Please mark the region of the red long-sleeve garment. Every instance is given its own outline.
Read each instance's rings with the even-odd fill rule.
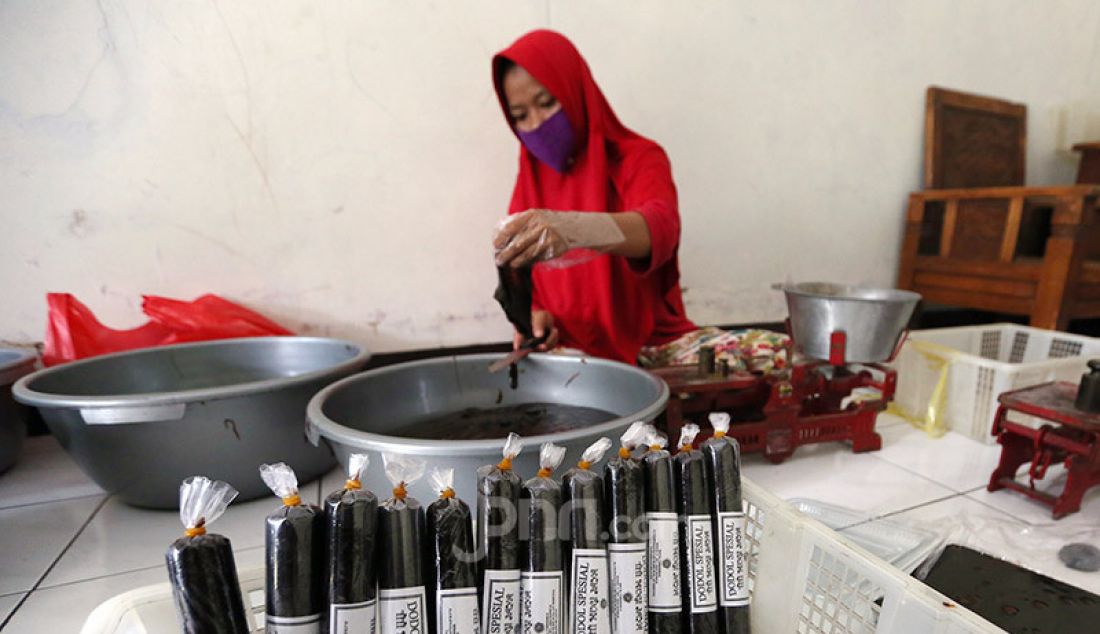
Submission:
[[[676,191],[668,158],[660,146],[622,126],[591,76],[587,64],[566,37],[551,31],[542,30],[529,33],[493,58],[494,81],[504,114],[511,124],[501,82],[505,59],[520,65],[551,92],[562,105],[577,137],[578,150],[573,164],[562,174],[539,161],[520,144],[519,172],[508,213],[517,213],[530,209],[605,212],[637,211],[645,218],[651,238],[651,255],[643,261],[603,254],[564,268],[541,264],[534,268],[535,305],[552,313],[561,334],[561,343],[597,356],[634,363],[642,346],[665,343],[697,327],[686,317],[681,294],[677,253],[681,233]]]

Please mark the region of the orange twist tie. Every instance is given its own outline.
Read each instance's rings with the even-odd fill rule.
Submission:
[[[654,444],[649,446],[650,451],[659,451],[663,448],[658,444]]]
[[[197,526],[185,529],[185,537],[192,537],[201,536],[206,534],[206,530],[204,525],[201,523]]]
[[[681,446],[680,446],[678,451],[682,453],[683,452],[690,452],[693,448],[691,444],[685,444]]]
[[[361,482],[357,479],[348,479],[345,483],[345,490],[357,490],[361,489]]]
[[[713,435],[714,438],[722,438],[726,436],[726,432],[724,431],[716,430]]]
[[[455,497],[455,492],[453,488],[448,488],[440,492],[441,498],[447,498],[447,499]]]
[[[541,467],[537,473],[537,477],[544,478],[550,477],[553,471],[549,468]]]
[[[512,458],[509,456],[505,456],[498,464],[499,469],[507,471],[512,470]]]
[[[283,504],[286,506],[296,506],[301,504],[301,500],[299,494],[292,494],[292,495],[282,498]]]
[[[403,500],[407,497],[407,490],[405,487],[405,483],[401,481],[393,490],[394,499]]]
[[[590,462],[585,460],[580,460],[577,465],[580,469],[587,470],[590,468],[591,464]]]
[[[631,457],[631,452],[626,446],[620,447],[618,452],[620,457],[625,459]]]

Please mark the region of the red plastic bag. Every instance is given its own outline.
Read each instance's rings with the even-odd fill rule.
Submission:
[[[126,350],[185,342],[255,336],[290,335],[294,333],[252,311],[218,296],[209,294],[189,302],[154,296],[143,296],[143,312],[151,318],[147,324],[130,330],[115,330],[102,325],[90,310],[69,293],[51,293],[47,295],[48,321],[43,357],[44,365],[50,366],[82,358]]]

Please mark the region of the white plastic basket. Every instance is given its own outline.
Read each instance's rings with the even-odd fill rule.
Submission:
[[[1088,358],[1100,356],[1100,339],[1011,324],[986,325],[912,331],[894,363],[899,377],[894,404],[906,416],[924,421],[936,387],[946,366],[945,390],[939,410],[948,428],[988,444],[996,441],[991,432],[993,417],[998,406],[997,397],[1003,392],[1056,380],[1077,382],[1085,371]],[[1012,413],[1012,420],[1026,424],[1036,424],[1032,418]]]
[[[822,524],[796,511],[792,506],[745,479],[744,486],[751,548],[752,630],[761,633],[839,634],[850,633],[930,634],[993,633],[1001,630],[920,582],[856,546]],[[163,583],[127,592],[104,602],[90,614],[81,634],[167,634],[179,632],[169,584]],[[264,602],[262,570],[241,573],[240,581],[254,632],[262,632]]]

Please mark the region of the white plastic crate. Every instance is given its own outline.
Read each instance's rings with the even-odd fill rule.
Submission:
[[[899,377],[894,404],[907,417],[925,420],[939,382],[943,379],[944,390],[937,412],[943,418],[947,428],[987,443],[994,443],[996,439],[991,433],[993,418],[998,406],[997,398],[1003,392],[1056,380],[1077,382],[1086,370],[1086,360],[1100,355],[1100,339],[1011,324],[984,325],[912,331],[894,363]],[[1036,424],[1033,418],[1011,413],[1012,420],[1027,424]]]
[[[792,506],[745,479],[744,490],[749,521],[747,531],[751,545],[750,574],[753,631],[761,633],[837,634],[854,633],[926,634],[1001,633],[998,628],[877,557],[861,549],[822,524],[796,511]],[[163,583],[127,592],[104,602],[90,614],[81,634],[171,634],[179,631],[169,584]],[[242,572],[240,581],[254,632],[263,632],[263,570]]]

